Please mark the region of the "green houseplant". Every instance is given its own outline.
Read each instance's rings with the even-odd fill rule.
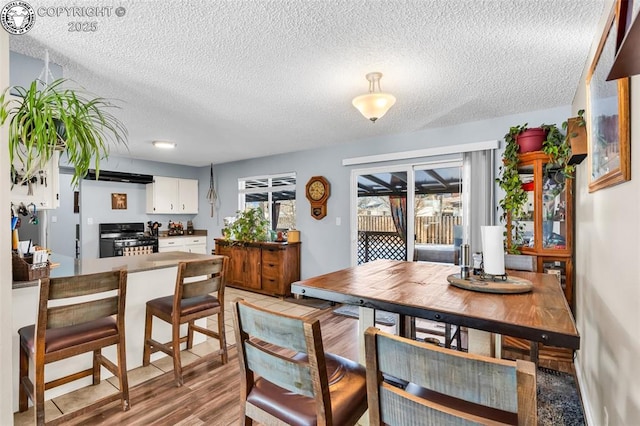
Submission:
[[[238,211],[234,222],[222,230],[225,239],[240,242],[248,242],[265,241],[267,237],[269,222],[265,217],[263,210],[260,208],[250,208],[243,211]]]
[[[505,149],[503,155],[503,163],[499,169],[499,176],[496,181],[501,189],[505,192],[505,196],[498,202],[501,212],[501,220],[506,223],[508,214],[513,220],[524,219],[526,215],[524,209],[528,199],[527,193],[524,188],[518,169],[519,155],[519,146],[516,138],[527,129],[528,123],[521,125],[513,126],[505,136]],[[549,161],[546,165],[547,169],[558,168],[556,191],[561,192],[564,187],[565,179],[572,176],[575,169],[574,165],[570,164],[571,154],[571,146],[570,142],[572,135],[567,133],[568,122],[566,120],[562,125],[564,132],[554,124],[550,125],[543,124],[539,127],[547,133],[542,145],[542,151],[549,156]],[[518,239],[521,234],[521,223],[513,232],[512,236],[507,236],[505,230],[505,244],[510,254],[519,254],[517,247],[520,245]],[[507,238],[513,238],[512,244],[507,244]],[[580,110],[578,114],[581,119],[584,111]]]
[[[56,151],[66,154],[69,163],[74,169],[72,184],[76,185],[87,173],[91,165],[99,173],[100,160],[108,157],[110,143],[121,144],[126,147],[127,132],[123,124],[109,111],[116,107],[109,101],[103,98],[89,96],[81,91],[68,88],[68,79],[58,79],[46,86],[36,80],[28,88],[16,86],[6,89],[0,96],[0,125],[9,124],[9,156],[13,172],[14,158],[22,163],[26,172],[24,178],[28,178],[49,161]],[[9,96],[10,89],[17,96]]]

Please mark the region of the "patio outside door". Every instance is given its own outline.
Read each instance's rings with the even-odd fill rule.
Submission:
[[[351,218],[352,240],[352,264],[357,265],[380,259],[405,260],[418,260],[454,263],[456,258],[454,254],[462,239],[462,195],[462,161],[449,161],[417,165],[405,165],[357,170],[352,171],[352,209]]]

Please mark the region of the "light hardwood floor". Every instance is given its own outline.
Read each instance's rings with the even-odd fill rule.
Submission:
[[[200,366],[186,372],[184,376],[184,386],[176,388],[173,379],[171,359],[167,357],[155,361],[149,366],[131,370],[129,374],[131,409],[127,412],[121,411],[119,402],[112,403],[97,411],[77,417],[64,424],[69,425],[220,425],[239,424],[239,368],[236,349],[232,347],[229,353],[229,362],[224,366],[218,361]],[[325,350],[353,359],[357,359],[357,320],[332,314],[331,309],[320,310],[270,297],[228,288],[225,295],[227,305],[236,298],[240,297],[266,308],[295,315],[306,315],[317,316],[321,321]],[[90,386],[46,402],[46,420],[48,421],[86,405],[99,396],[115,392],[118,380],[107,379],[97,386]],[[202,353],[217,348],[217,340],[211,340],[182,353],[183,366]],[[30,408],[27,412],[14,414],[14,425],[33,425],[33,412]],[[225,321],[228,344],[235,346],[231,314],[228,308]],[[215,319],[211,317],[209,327],[215,327]]]

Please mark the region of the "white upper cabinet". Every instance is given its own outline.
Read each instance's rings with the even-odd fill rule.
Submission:
[[[37,209],[54,209],[58,208],[60,204],[59,195],[59,154],[56,152],[43,169],[36,171],[28,182],[22,183],[24,172],[24,168],[20,162],[14,159],[14,164],[17,175],[11,175],[11,202],[16,206],[23,202],[26,205],[33,203]]]
[[[190,179],[178,179],[178,205],[179,213],[192,214],[198,214],[198,181]]]
[[[166,177],[154,176],[154,182],[147,185],[146,189],[147,195],[147,205],[146,212],[149,214],[198,214],[198,180]]]

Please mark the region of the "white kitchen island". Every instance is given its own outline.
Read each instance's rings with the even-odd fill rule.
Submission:
[[[174,294],[177,271],[177,266],[180,261],[214,258],[218,256],[181,252],[166,252],[146,255],[80,260],[53,255],[53,261],[61,263],[59,267],[51,269],[51,277],[60,277],[95,273],[124,268],[128,271],[125,318],[127,365],[128,370],[141,366],[144,342],[145,310],[146,302],[154,298]],[[18,407],[19,341],[17,330],[23,326],[35,323],[38,308],[39,280],[27,282],[14,282],[12,293],[12,328],[13,332],[12,341],[13,348],[12,365],[13,395],[13,408],[15,413]],[[68,359],[45,365],[46,381],[90,367],[92,362],[91,352]],[[91,376],[50,390],[45,393],[45,399],[50,399],[91,384]],[[169,341],[171,337],[171,329],[169,324],[156,319],[153,327],[154,338],[160,341]],[[103,353],[114,362],[117,360],[115,346],[104,349]],[[195,333],[195,342],[205,341],[203,335]],[[102,379],[112,376],[110,372],[103,368]],[[164,356],[163,352],[152,355],[152,360]],[[199,322],[204,327],[206,319]],[[30,373],[34,370],[31,365]]]

